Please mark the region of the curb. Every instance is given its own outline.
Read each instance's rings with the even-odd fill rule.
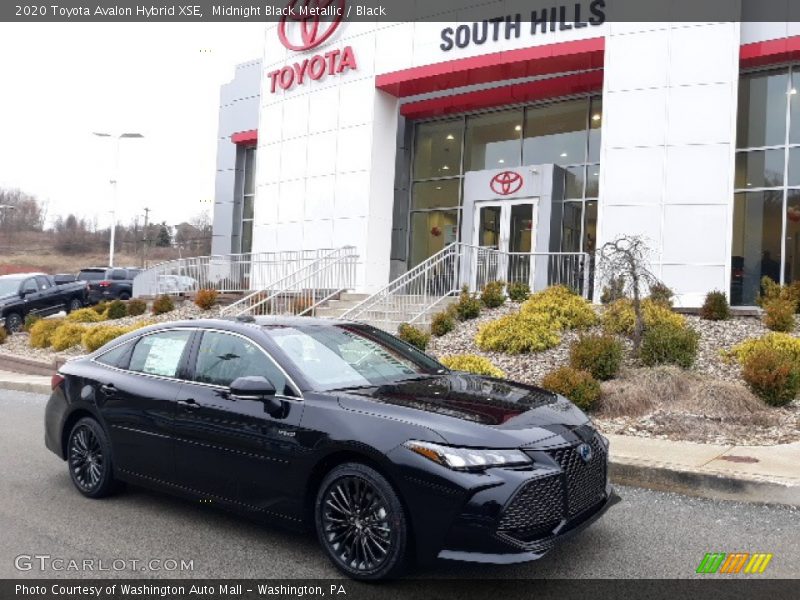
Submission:
[[[669,492],[710,499],[796,507],[800,507],[800,485],[795,481],[782,482],[750,476],[746,477],[714,472],[702,472],[685,470],[662,464],[638,464],[630,462],[617,462],[612,460],[609,464],[609,475],[614,483],[618,484]]]
[[[42,383],[25,382],[17,381],[8,381],[0,380],[0,389],[5,390],[27,392],[37,394],[50,395],[52,391],[50,385]]]

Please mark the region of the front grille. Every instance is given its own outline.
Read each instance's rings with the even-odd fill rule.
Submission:
[[[589,462],[584,462],[578,451],[578,445],[553,451],[552,455],[564,473],[567,491],[567,512],[568,518],[574,516],[593,506],[603,499],[605,493],[606,477],[606,455],[603,446],[595,436],[590,443],[592,450],[592,456]]]
[[[562,520],[564,508],[563,501],[563,491],[561,477],[557,474],[553,474],[530,481],[519,490],[504,512],[499,525],[498,530],[509,535],[514,538],[524,541],[549,534]]]

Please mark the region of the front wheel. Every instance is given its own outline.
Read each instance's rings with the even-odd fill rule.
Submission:
[[[69,301],[66,312],[69,313],[73,312],[82,308],[83,304],[78,298],[74,298]]]
[[[335,468],[325,477],[318,491],[315,507],[316,527],[319,541],[333,563],[342,572],[353,579],[371,581],[400,576],[406,566],[409,532],[404,510],[394,490],[387,480],[374,469],[360,463],[346,463]]]
[[[5,321],[5,326],[7,330],[11,333],[16,333],[22,330],[23,326],[23,321],[22,316],[18,313],[11,313],[6,316]]]
[[[114,492],[119,487],[113,476],[113,471],[111,447],[105,432],[98,422],[92,418],[86,417],[79,420],[73,427],[70,433],[67,444],[67,459],[70,475],[73,483],[80,493],[91,498],[101,498]]]

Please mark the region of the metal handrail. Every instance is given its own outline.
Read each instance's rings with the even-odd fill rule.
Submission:
[[[372,295],[341,315],[342,319],[368,321],[391,332],[401,323],[406,322],[426,326],[434,312],[465,285],[474,290],[479,290],[492,281],[501,280],[507,283],[521,281],[528,283],[534,292],[553,284],[566,284],[587,297],[589,292],[589,255],[585,253],[559,252],[507,252],[492,248],[454,242],[397,278]]]

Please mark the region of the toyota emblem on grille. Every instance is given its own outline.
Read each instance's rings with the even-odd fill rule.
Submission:
[[[505,196],[512,194],[520,190],[523,184],[523,178],[519,173],[512,171],[504,171],[495,175],[490,182],[490,188],[497,194]]]
[[[593,451],[590,445],[586,443],[582,443],[582,444],[578,446],[578,453],[584,463],[588,463],[592,459]]]

